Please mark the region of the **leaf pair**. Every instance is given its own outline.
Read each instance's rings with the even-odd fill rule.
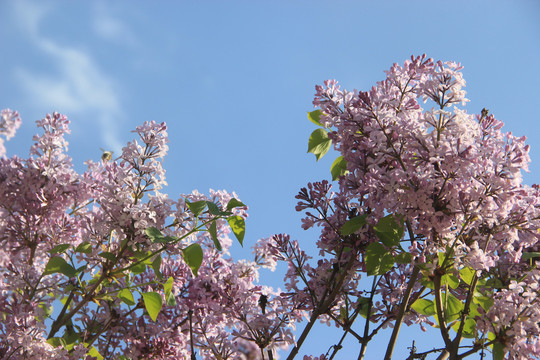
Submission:
[[[199,217],[204,211],[207,207],[209,213],[213,215],[220,216],[227,216],[232,215],[232,209],[239,207],[245,207],[246,205],[242,203],[242,202],[235,198],[231,198],[228,203],[225,210],[221,210],[217,204],[213,202],[204,200],[193,202],[189,202],[186,198],[186,204],[195,217]]]
[[[321,127],[322,128],[314,130],[310,136],[308,143],[308,153],[313,153],[316,157],[317,161],[325,155],[330,149],[333,141],[328,137],[329,130],[326,130],[325,126],[320,122],[320,118],[323,113],[321,110],[316,110],[308,113],[308,119],[313,123]],[[343,156],[338,156],[331,166],[331,170],[332,180],[335,180],[348,172],[347,167],[347,163]]]
[[[391,215],[387,215],[379,220],[377,224],[372,227],[380,242],[374,242],[369,245],[366,250],[366,270],[368,275],[380,275],[385,273],[392,269],[396,261],[400,263],[410,263],[411,259],[411,255],[406,252],[400,253],[395,258],[392,254],[391,249],[399,245],[399,243],[404,233],[404,226],[402,222],[397,220],[395,216]],[[343,236],[347,236],[355,233],[367,224],[366,219],[367,215],[363,214],[352,218],[342,225],[340,231]]]
[[[45,268],[43,275],[45,275],[57,273],[61,273],[65,275],[70,278],[77,276],[80,273],[86,268],[86,264],[82,266],[77,269],[75,269],[72,265],[68,264],[64,258],[57,256],[55,256],[50,258]]]
[[[148,292],[142,294],[144,304],[147,311],[149,315],[154,322],[156,321],[157,317],[163,306],[163,300],[161,294],[154,292]],[[172,291],[174,279],[170,276],[167,281],[163,285],[166,302],[166,305],[171,306],[176,306],[176,300]]]
[[[163,302],[162,297],[158,292],[154,292],[141,293],[145,308],[151,318],[155,323],[157,317],[163,306]],[[166,302],[167,306],[176,306],[176,300],[172,292],[173,282],[174,281],[172,277],[169,278],[163,285]],[[119,291],[117,296],[127,305],[132,306],[136,304],[134,297],[132,293],[129,288],[124,288]]]
[[[240,215],[234,215],[227,218],[226,219],[233,233],[241,245],[243,246],[243,241],[245,233],[245,221]],[[216,221],[212,221],[209,226],[207,224],[207,229],[213,241],[214,245],[218,251],[222,251],[222,247],[220,242],[218,238]]]

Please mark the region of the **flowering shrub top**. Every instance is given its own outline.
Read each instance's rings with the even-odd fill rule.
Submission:
[[[255,284],[261,263],[247,261],[235,262],[229,257],[230,233],[242,243],[247,208],[234,194],[211,190],[208,196],[195,192],[174,200],[159,191],[166,183],[161,161],[167,150],[167,134],[165,123],[146,122],[135,130],[140,139],[129,142],[118,159],[112,160],[112,153],[105,153],[100,162],[88,161],[88,170],[81,175],[74,171],[67,150],[68,118],[55,113],[37,122],[44,134],[35,136],[29,159],[3,156],[0,160],[0,358],[5,359],[157,359],[188,358],[197,353],[205,359],[232,359],[259,356],[262,350],[283,346],[292,342],[291,321],[285,319],[288,313],[281,308],[279,297],[271,288]],[[2,112],[1,133],[10,138],[20,123],[17,113],[6,110]],[[278,297],[265,306],[262,312],[259,298]]]
[[[530,187],[522,183],[521,171],[528,169],[529,157],[525,138],[501,132],[503,124],[484,108],[479,115],[469,115],[462,107],[466,102],[461,66],[452,62],[434,62],[423,55],[391,67],[385,79],[368,91],[343,91],[334,79],[316,87],[314,105],[319,109],[309,113],[309,119],[320,127],[310,136],[309,149],[319,159],[333,146],[340,155],[332,167],[332,176],[340,182],[335,194],[327,181],[310,184],[299,193],[297,211],[307,210],[302,228],[322,227],[318,245],[324,258],[313,268],[304,265],[289,252],[288,288],[315,313],[347,330],[358,314],[379,325],[374,332],[369,332],[369,321],[358,339],[364,346],[380,327],[395,326],[395,337],[401,323],[439,326],[449,357],[457,359],[462,337],[474,339],[474,346],[461,354],[470,354],[491,346],[496,357],[506,352],[511,359],[529,359],[540,354],[540,320],[539,275],[535,260],[539,255],[540,202],[538,186]],[[367,274],[373,277],[373,285],[370,291],[363,291],[359,280]],[[276,238],[276,247],[286,252],[281,239]],[[392,354],[390,346],[386,359]]]
[[[536,265],[540,254],[540,188],[522,184],[521,170],[527,171],[529,156],[525,138],[502,132],[503,124],[485,109],[471,116],[462,108],[467,101],[460,64],[437,62],[422,56],[392,66],[385,79],[368,91],[343,91],[333,79],[316,88],[314,104],[318,109],[307,115],[319,128],[312,133],[307,148],[319,159],[333,147],[339,154],[330,171],[338,185],[335,191],[327,180],[308,184],[298,195],[297,211],[305,211],[302,228],[320,228],[316,261],[286,234],[257,241],[254,261],[232,261],[228,251],[232,236],[243,243],[247,207],[233,194],[212,190],[207,197],[195,191],[174,200],[160,192],[166,181],[160,159],[167,153],[166,125],[149,121],[135,130],[140,139],[129,143],[116,160],[107,151],[100,162],[88,161],[88,170],[81,175],[73,170],[64,135],[69,132],[67,118],[56,113],[37,122],[44,134],[35,137],[29,159],[8,158],[0,141],[0,357],[4,359],[158,359],[185,358],[224,359],[275,359],[273,349],[294,344],[287,358],[293,360],[317,320],[343,328],[343,337],[324,354],[303,359],[334,359],[346,335],[355,337],[360,345],[358,359],[363,359],[368,344],[382,328],[393,328],[384,359],[390,360],[402,324],[438,327],[444,347],[418,353],[414,342],[408,359],[421,359],[440,352],[439,359],[456,360],[490,351],[495,360],[540,358],[540,271]],[[256,283],[260,267],[274,269],[280,260],[288,264],[283,294]],[[9,139],[20,123],[17,113],[6,109],[1,113],[0,134]],[[305,313],[310,317],[299,337],[293,340],[292,329]]]

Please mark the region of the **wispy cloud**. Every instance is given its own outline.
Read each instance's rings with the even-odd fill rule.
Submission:
[[[110,6],[105,6],[105,4],[98,2],[95,7],[95,14],[92,20],[92,25],[95,33],[104,39],[113,43],[126,46],[135,47],[139,45],[136,37],[127,25],[112,15],[110,10]],[[111,5],[109,2],[107,5]]]
[[[31,69],[22,67],[16,68],[16,73],[25,91],[35,104],[43,106],[52,107],[70,116],[77,115],[82,119],[85,114],[97,114],[91,121],[97,121],[105,145],[112,150],[121,151],[121,142],[118,136],[117,126],[125,117],[122,111],[119,96],[119,87],[114,78],[102,70],[91,54],[84,50],[64,45],[43,35],[41,31],[44,17],[53,11],[50,6],[35,2],[23,1],[16,1],[14,8],[14,15],[25,31],[31,42],[47,57],[52,60],[54,67],[46,69]],[[111,17],[108,24],[115,24]],[[110,34],[115,32],[110,30]]]

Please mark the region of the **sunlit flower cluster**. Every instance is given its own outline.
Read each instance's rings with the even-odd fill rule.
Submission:
[[[165,123],[147,122],[135,129],[140,139],[129,142],[117,159],[104,156],[100,162],[87,161],[88,170],[81,174],[74,172],[67,150],[68,118],[55,112],[36,123],[44,132],[35,136],[28,160],[16,157],[0,159],[0,359],[81,359],[98,354],[107,359],[157,359],[190,358],[193,352],[205,359],[254,359],[292,343],[295,318],[290,315],[286,300],[271,288],[256,284],[260,267],[269,264],[247,261],[233,261],[229,254],[231,229],[225,218],[217,216],[232,199],[241,204],[234,194],[211,190],[208,196],[195,191],[173,200],[159,190],[166,185],[162,159],[167,153],[167,133]],[[182,257],[183,250],[192,244],[199,244],[204,252],[197,276]],[[10,138],[20,123],[17,112],[3,110],[0,134]],[[164,305],[154,321],[147,310],[145,294],[157,295]],[[209,211],[195,214],[189,204],[209,202],[215,207],[214,215]],[[161,229],[169,244],[154,241],[147,234],[147,228]],[[242,204],[224,212],[245,220],[247,207]],[[208,230],[214,222],[215,240]],[[266,300],[262,310],[260,299],[263,295]],[[148,258],[142,265],[137,259]]]
[[[503,124],[484,108],[478,115],[470,115],[462,107],[466,102],[461,64],[437,62],[421,56],[411,58],[402,65],[394,64],[386,73],[386,78],[368,91],[343,91],[334,79],[316,87],[314,106],[320,110],[320,122],[337,150],[346,162],[346,171],[339,178],[339,189],[332,194],[326,182],[313,183],[299,193],[297,211],[306,211],[302,227],[322,226],[318,246],[327,260],[319,260],[316,268],[301,272],[302,266],[291,255],[287,258],[295,270],[288,272],[286,280],[297,295],[309,293],[312,298],[320,298],[318,294],[330,291],[342,267],[349,266],[350,272],[344,279],[342,291],[333,304],[331,317],[338,320],[343,300],[349,298],[360,276],[366,272],[366,250],[371,243],[381,241],[372,227],[390,213],[404,225],[404,235],[400,246],[384,244],[391,256],[411,256],[412,261],[397,262],[377,281],[371,319],[387,327],[398,317],[399,306],[410,282],[415,285],[410,289],[412,301],[441,290],[465,302],[470,282],[457,287],[462,269],[472,269],[481,285],[474,284],[474,292],[495,298],[495,304],[477,318],[490,323],[511,354],[521,354],[523,359],[540,354],[538,318],[534,311],[521,309],[539,308],[538,289],[534,281],[522,280],[532,266],[522,255],[539,250],[540,204],[538,189],[523,184],[521,172],[528,170],[529,156],[525,138],[502,132]],[[345,236],[340,231],[346,222],[360,216],[365,217],[366,225]],[[407,311],[402,319],[406,323],[435,324],[416,311]],[[428,283],[445,274],[455,277],[456,286]],[[358,292],[356,304],[365,301],[366,293]],[[347,252],[355,252],[356,259],[349,264]],[[472,335],[480,339],[484,335],[478,327]],[[486,281],[493,284],[496,278],[498,287],[485,286]],[[422,271],[411,279],[415,267]],[[305,277],[304,288],[297,285]],[[351,313],[356,305],[349,305]]]

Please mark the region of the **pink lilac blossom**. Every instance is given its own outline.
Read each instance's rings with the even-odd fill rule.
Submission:
[[[478,324],[481,331],[491,331],[499,337],[504,340],[504,345],[509,351],[509,355],[511,359],[525,360],[540,356],[540,346],[538,338],[540,319],[540,293],[539,289],[540,277],[540,271],[536,269],[528,273],[519,283],[515,280],[511,280],[507,289],[503,289],[494,295],[494,303],[487,315],[487,318],[483,318]]]
[[[288,300],[269,287],[256,284],[260,268],[276,263],[265,249],[255,261],[232,261],[229,250],[232,244],[229,225],[223,217],[215,220],[217,238],[223,249],[218,251],[210,234],[197,228],[201,221],[211,221],[209,212],[195,217],[186,202],[209,201],[223,209],[237,194],[211,190],[208,196],[195,191],[173,200],[159,191],[166,185],[162,159],[167,153],[167,129],[164,123],[146,122],[135,130],[140,138],[127,144],[119,158],[87,163],[88,169],[82,175],[75,172],[67,152],[68,118],[55,112],[36,123],[44,132],[35,136],[29,159],[0,158],[0,358],[21,359],[84,359],[91,345],[105,358],[155,359],[190,358],[192,349],[204,359],[260,359],[261,352],[286,347],[293,342],[294,322],[302,316],[289,309]],[[163,229],[163,234],[180,240],[163,248],[160,263],[134,271],[126,271],[140,252],[158,252],[163,245],[150,239],[145,232],[148,227]],[[182,258],[182,249],[193,243],[201,244],[204,255],[197,277]],[[154,323],[145,310],[142,293],[158,293],[164,305]],[[20,122],[17,113],[5,109],[2,113],[2,134],[10,137]],[[43,273],[52,258],[73,268],[76,273]],[[57,300],[64,299],[70,306],[60,312],[70,317],[68,321],[58,322],[48,310],[62,305]],[[48,343],[47,338],[67,338],[77,338],[70,351]],[[231,209],[233,215],[247,218],[247,207],[242,206]],[[168,298],[163,284],[168,278],[173,281],[171,294]],[[263,294],[268,300],[263,313],[259,300]],[[120,291],[129,291],[128,299],[120,297]],[[268,249],[263,240],[256,248]],[[267,262],[258,262],[264,254]]]
[[[537,288],[531,287],[526,291],[512,284],[529,271],[521,257],[524,252],[539,251],[540,199],[537,186],[530,187],[522,183],[521,171],[527,171],[530,158],[525,138],[502,132],[503,124],[485,109],[478,115],[470,115],[461,107],[467,103],[461,65],[453,62],[435,62],[424,55],[411,58],[402,65],[394,64],[386,73],[386,78],[368,91],[347,91],[340,88],[336,80],[328,80],[317,86],[313,104],[322,111],[321,120],[335,148],[346,160],[348,172],[339,178],[339,189],[331,194],[327,183],[313,183],[299,192],[297,211],[307,211],[301,225],[305,230],[316,225],[322,227],[318,244],[320,255],[328,258],[309,271],[298,272],[300,265],[289,265],[292,270],[285,275],[291,297],[316,297],[330,287],[327,282],[343,263],[343,249],[353,249],[357,257],[345,282],[332,310],[337,318],[339,305],[365,272],[365,248],[378,239],[368,225],[351,235],[343,236],[338,231],[348,219],[365,214],[367,223],[372,226],[389,213],[400,217],[407,225],[405,241],[409,241],[413,262],[409,264],[395,264],[378,282],[371,321],[383,321],[383,325],[391,327],[414,266],[424,266],[426,276],[433,276],[440,266],[451,264],[449,272],[458,275],[458,270],[469,267],[477,271],[478,277],[500,279],[505,286],[494,294],[495,303],[481,319],[486,322],[484,329],[490,328],[508,339],[505,343],[511,356],[535,356],[540,346],[537,314],[532,310],[523,310],[536,304]],[[403,320],[406,324],[419,323],[433,324],[427,317],[409,310]],[[411,292],[413,301],[426,291],[417,279],[412,279],[415,284]],[[456,298],[465,300],[466,286],[449,289]],[[438,254],[446,254],[450,248],[452,253],[442,264],[437,262]],[[295,260],[288,254],[285,258],[290,263]],[[498,328],[488,327],[499,322]],[[474,333],[480,338],[480,329]]]
[[[10,140],[15,134],[17,130],[20,126],[22,122],[19,116],[18,112],[7,109],[3,109],[0,114],[0,135],[6,138],[6,140]],[[0,138],[0,157],[5,156],[6,150],[4,144],[4,139]]]
[[[303,360],[325,360],[328,358],[323,354],[322,354],[319,356],[305,355],[303,358]]]

